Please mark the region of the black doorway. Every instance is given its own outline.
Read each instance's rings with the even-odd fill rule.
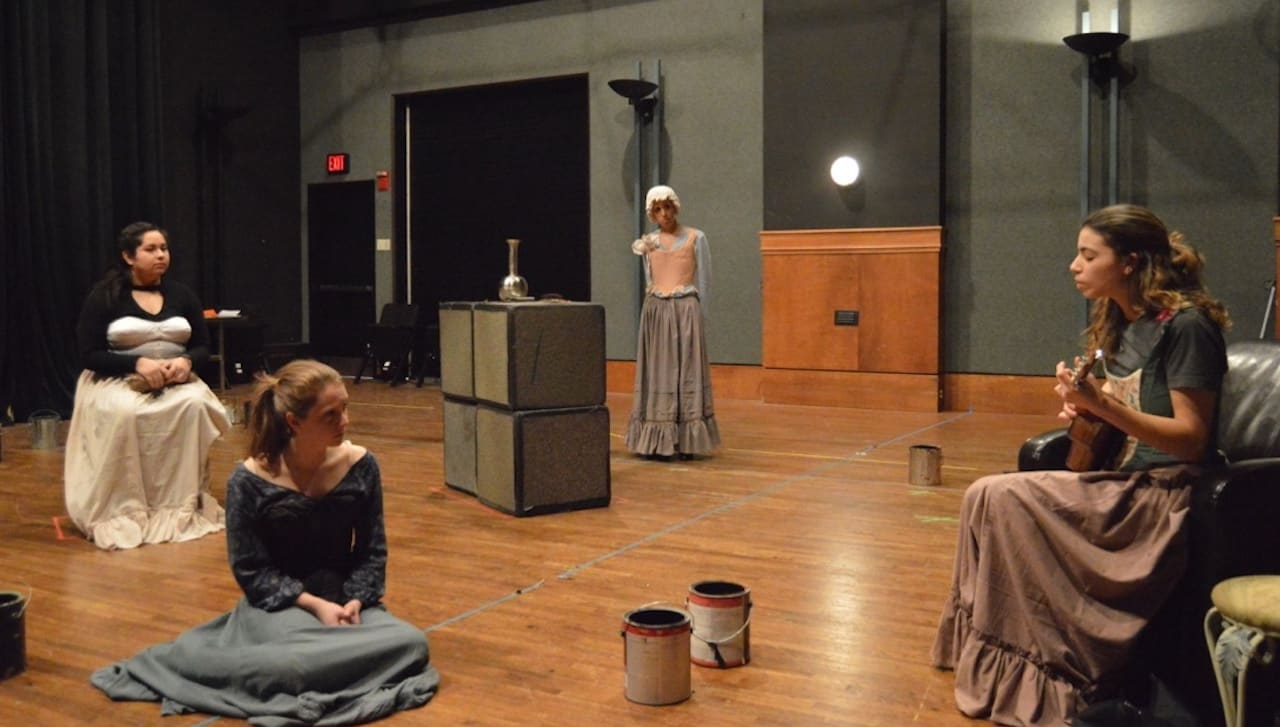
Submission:
[[[374,266],[375,234],[374,182],[370,181],[308,184],[309,341],[313,355],[359,358],[363,352],[366,326],[375,322]]]
[[[397,201],[398,269],[410,271],[412,299],[432,321],[437,319],[439,301],[496,299],[500,283],[507,272],[508,238],[520,238],[519,272],[529,282],[529,295],[536,297],[554,293],[572,300],[590,300],[589,135],[586,75],[446,90],[401,97],[397,100],[399,178],[409,181],[400,187]],[[397,281],[397,298],[404,284]]]

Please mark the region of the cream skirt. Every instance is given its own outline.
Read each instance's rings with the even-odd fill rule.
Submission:
[[[224,529],[223,509],[209,492],[207,459],[210,446],[230,425],[221,402],[201,380],[167,387],[158,395],[136,393],[120,378],[99,376],[85,370],[78,381],[66,447],[64,478],[66,505],[74,524],[101,549],[133,548],[145,543],[191,540]]]

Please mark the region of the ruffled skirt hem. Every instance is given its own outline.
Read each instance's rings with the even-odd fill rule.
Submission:
[[[653,454],[667,456],[678,454],[705,454],[717,448],[721,442],[714,415],[697,420],[682,422],[646,422],[639,419],[632,419],[629,423],[625,440],[628,450],[640,454]]]
[[[85,535],[98,547],[106,550],[135,548],[141,545],[194,540],[225,529],[224,510],[210,493],[198,493],[185,506],[173,508],[160,508],[150,511],[136,510],[120,514],[103,521],[85,526]]]
[[[124,379],[99,377],[86,369],[78,381],[64,458],[64,496],[69,516],[79,530],[102,549],[125,549],[151,543],[192,540],[224,529],[223,511],[209,489],[208,455],[213,442],[230,428],[224,407],[204,382],[198,380],[164,389],[158,394],[143,395],[131,389]]]
[[[940,625],[932,656],[935,665],[942,669],[955,669],[955,702],[960,712],[970,717],[988,719],[1000,725],[1060,725],[1087,705],[1076,688],[1068,682],[1055,678],[1034,660],[974,629],[967,613],[956,607],[952,599]]]

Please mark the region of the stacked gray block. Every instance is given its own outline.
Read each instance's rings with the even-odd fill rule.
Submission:
[[[512,410],[580,407],[604,404],[605,395],[604,310],[599,304],[563,303],[482,303],[475,306],[473,317],[473,369],[475,398],[485,403]]]
[[[477,465],[477,496],[484,504],[512,515],[525,516],[567,510],[607,506],[610,502],[609,413],[605,406],[598,406],[516,411],[481,405],[476,417]]]
[[[608,505],[610,500],[609,417],[605,401],[604,311],[601,305],[566,302],[521,302],[513,303],[475,303],[470,312],[473,395],[477,405],[474,426],[475,456],[475,494],[487,505],[513,515],[522,516]],[[450,431],[446,410],[446,452]]]
[[[469,302],[442,302],[439,307],[439,324],[441,367],[441,389],[444,396],[443,413],[444,435],[444,472],[446,485],[474,495],[476,491],[476,417],[478,406],[474,395],[473,356],[473,309],[476,304]]]

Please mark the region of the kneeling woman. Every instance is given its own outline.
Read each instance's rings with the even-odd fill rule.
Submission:
[[[1089,350],[1102,349],[1105,384],[1090,376],[1078,383],[1074,372],[1059,362],[1055,389],[1066,420],[1088,411],[1129,436],[1115,463],[1098,472],[1023,472],[985,477],[970,485],[963,498],[953,581],[933,650],[935,665],[955,670],[955,700],[962,713],[1011,725],[1063,724],[1092,702],[1111,695],[1122,681],[1137,637],[1180,579],[1186,560],[1186,530],[1192,473],[1215,458],[1216,405],[1227,363],[1222,330],[1230,323],[1224,307],[1210,296],[1201,281],[1202,257],[1146,208],[1118,204],[1092,213],[1082,226],[1070,270],[1079,291],[1094,303],[1085,339]]]
[[[164,713],[197,711],[253,720],[257,724],[365,722],[426,703],[438,688],[439,676],[429,661],[424,632],[390,615],[382,605],[387,554],[379,468],[371,452],[344,440],[348,395],[337,372],[322,363],[307,360],[288,363],[274,376],[260,376],[250,420],[250,456],[232,473],[227,489],[227,543],[232,573],[245,594],[233,611],[126,660],[95,672],[91,682],[114,699],[164,700]]]

